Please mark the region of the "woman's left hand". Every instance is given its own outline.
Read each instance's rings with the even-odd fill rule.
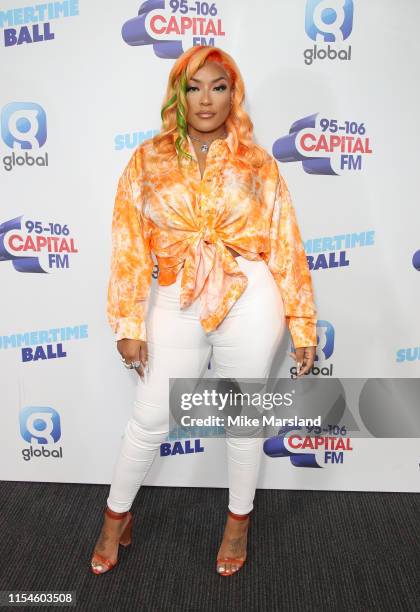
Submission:
[[[295,349],[295,353],[288,353],[296,362],[296,368],[297,372],[295,376],[300,377],[306,374],[312,367],[314,363],[316,351],[316,346],[311,346],[307,347],[300,347]]]

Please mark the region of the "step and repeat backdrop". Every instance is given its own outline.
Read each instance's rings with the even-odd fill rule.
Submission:
[[[276,158],[293,198],[313,280],[319,317],[317,358],[310,378],[336,380],[336,393],[347,399],[312,445],[299,428],[283,436],[282,452],[272,453],[266,444],[258,486],[262,488],[405,491],[420,491],[419,399],[420,347],[420,245],[418,192],[419,86],[415,63],[420,51],[418,32],[420,4],[415,0],[268,0],[258,3],[251,0],[123,0],[106,3],[95,0],[68,0],[36,4],[0,0],[1,139],[0,279],[1,283],[0,354],[2,409],[0,476],[3,480],[109,483],[127,420],[131,413],[138,375],[123,368],[105,312],[111,248],[111,218],[118,179],[136,147],[160,129],[160,109],[172,63],[185,50],[198,43],[219,46],[235,57],[246,83],[246,107],[254,122],[256,140]],[[185,440],[175,428],[163,444],[144,484],[183,486],[227,486],[225,440],[207,437],[198,429]],[[289,336],[285,339],[270,376],[289,377],[293,374]],[[349,393],[345,394],[347,379],[360,379]],[[158,269],[154,266],[152,294],[156,286]]]

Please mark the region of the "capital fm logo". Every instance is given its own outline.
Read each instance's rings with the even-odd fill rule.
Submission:
[[[216,2],[205,2],[189,0],[147,0],[140,5],[137,16],[128,20],[122,27],[122,39],[131,46],[139,46],[152,45],[155,55],[160,58],[169,59],[176,59],[188,48],[199,45],[218,46],[225,36],[222,19]]]
[[[318,113],[296,120],[291,126],[288,135],[278,138],[274,143],[272,148],[273,156],[281,162],[301,162],[304,171],[309,174],[338,176],[350,172],[359,172],[363,170],[363,161],[373,152],[365,123],[349,118],[345,120],[329,117]]]
[[[420,346],[414,346],[408,347],[400,348],[396,350],[395,359],[397,363],[407,363],[420,361]],[[412,257],[412,264],[415,270],[420,271],[420,249],[415,251]]]
[[[353,27],[353,17],[354,9],[353,0],[307,0],[305,14],[305,30],[308,37],[315,42],[312,48],[305,49],[303,53],[305,64],[310,65],[317,60],[338,60],[351,61],[351,45],[345,46],[344,41],[349,38]]]
[[[11,261],[15,270],[24,273],[49,273],[55,270],[69,269],[72,257],[79,252],[76,247],[75,238],[71,237],[68,225],[51,221],[42,221],[36,218],[28,218],[23,215],[0,223],[0,262]]]
[[[323,320],[318,320],[316,325],[317,337],[317,346],[314,365],[309,372],[304,375],[308,376],[333,377],[333,363],[329,361],[334,352],[335,336],[335,330],[333,326],[329,321]],[[292,366],[289,371],[292,377],[296,376],[297,372],[296,367]]]
[[[55,39],[55,35],[51,27],[51,21],[58,19],[75,16],[79,14],[78,0],[65,0],[60,2],[52,2],[16,8],[5,11],[0,11],[0,28],[4,29],[3,34],[3,42],[5,47],[17,46],[25,44],[44,42]]]
[[[302,431],[303,427],[285,427],[280,430],[277,436],[266,439],[263,446],[264,453],[271,458],[283,458],[288,457],[292,465],[296,467],[307,468],[322,468],[328,465],[338,465],[344,463],[345,452],[353,451],[350,437],[346,436],[346,428],[335,425],[325,429],[315,428],[318,435],[313,436],[306,434]],[[331,435],[324,435],[328,430]]]
[[[412,260],[412,264],[414,268],[418,271],[420,271],[420,250],[417,250],[413,255]]]
[[[33,457],[54,458],[62,458],[62,447],[57,448],[56,445],[61,437],[61,430],[60,415],[54,408],[50,407],[29,406],[22,409],[20,413],[19,421],[21,437],[30,446],[22,449],[22,458],[26,461],[30,461]]]
[[[3,142],[8,148],[12,150],[11,154],[3,156],[2,160],[5,171],[10,171],[19,166],[48,166],[48,153],[40,154],[39,150],[43,148],[47,139],[47,123],[45,110],[38,104],[34,102],[12,102],[7,104],[2,108],[0,121],[1,123],[1,135]]]

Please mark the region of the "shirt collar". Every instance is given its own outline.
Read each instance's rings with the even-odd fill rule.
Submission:
[[[229,151],[231,153],[233,153],[233,133],[227,129],[227,138],[219,138],[213,141],[210,146],[209,152],[215,152],[216,154]],[[193,144],[191,138],[187,133],[187,139],[189,147],[189,151],[195,161],[197,160]]]

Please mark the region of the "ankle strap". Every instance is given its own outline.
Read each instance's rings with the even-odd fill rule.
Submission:
[[[105,511],[105,515],[106,514],[111,518],[118,520],[122,519],[127,516],[129,511],[127,511],[122,513],[118,513],[113,511],[107,506]]]
[[[242,515],[231,512],[233,511],[228,510],[228,515],[233,518],[237,520],[243,520],[247,519],[250,516],[251,512],[251,510],[248,514]]]

